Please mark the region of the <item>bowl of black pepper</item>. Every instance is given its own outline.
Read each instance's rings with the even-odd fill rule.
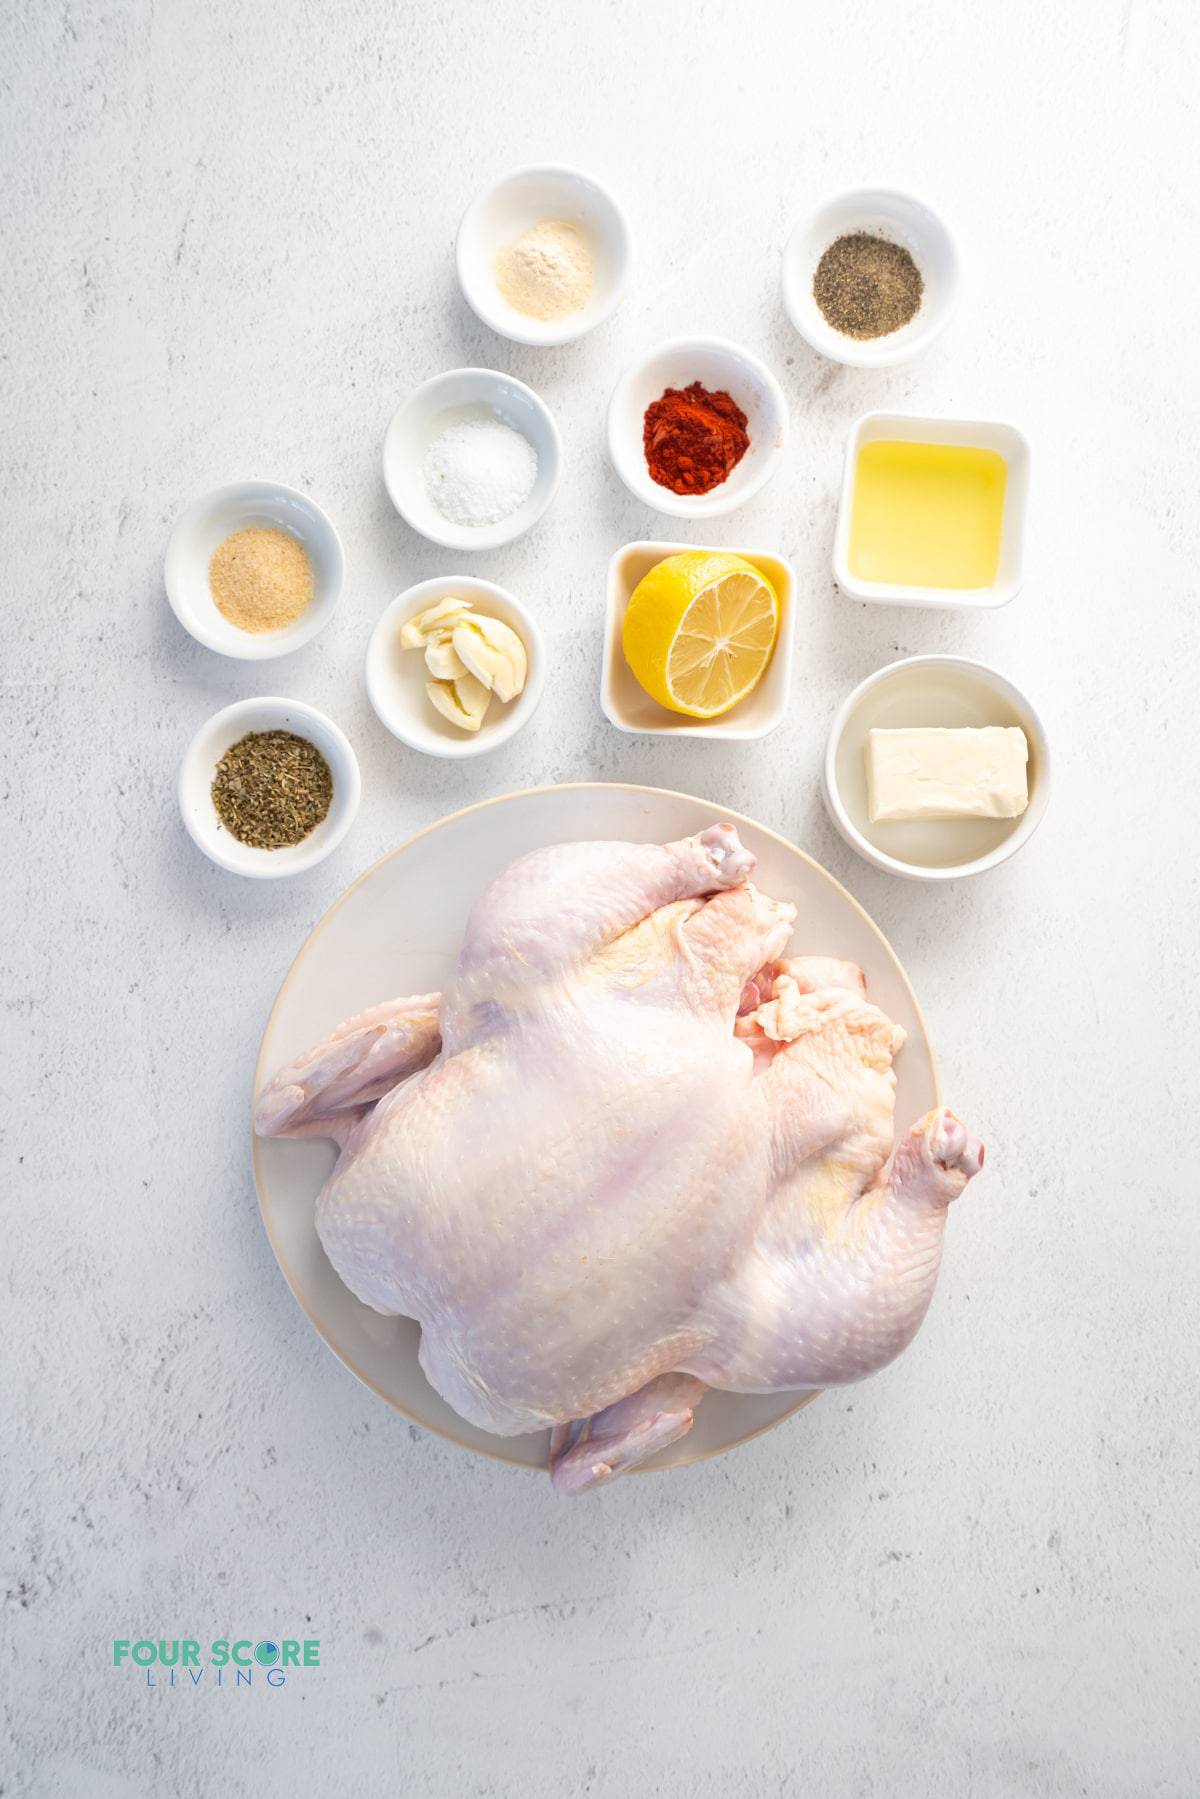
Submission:
[[[782,276],[784,306],[793,325],[814,350],[835,361],[859,366],[884,367],[905,361],[923,352],[948,324],[958,300],[959,262],[955,239],[945,221],[926,203],[898,189],[874,187],[846,191],[827,200],[795,228],[784,252]]]
[[[266,697],[236,702],[216,714],[197,732],[184,757],[179,775],[179,799],[184,826],[195,844],[216,864],[232,872],[256,878],[275,878],[303,872],[326,858],[346,836],[358,809],[362,785],[357,760],[349,741],[332,721],[310,705],[282,698]]]

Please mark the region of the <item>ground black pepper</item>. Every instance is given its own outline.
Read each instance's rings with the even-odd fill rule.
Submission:
[[[923,279],[911,254],[904,246],[864,232],[842,235],[827,248],[819,261],[813,283],[813,295],[826,321],[838,332],[860,340],[872,339],[896,331],[911,320],[921,306]]]

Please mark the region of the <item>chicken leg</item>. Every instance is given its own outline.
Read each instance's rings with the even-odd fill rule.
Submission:
[[[754,858],[743,848],[732,825],[717,823],[696,836],[661,846],[598,841],[553,846],[521,857],[493,882],[468,919],[456,977],[443,1006],[442,1031],[448,1055],[474,1039],[479,1030],[505,1022],[504,1007],[549,981],[562,980],[659,909],[679,901],[703,897],[740,885],[754,865]]]
[[[557,1427],[552,1434],[549,1455],[551,1478],[557,1491],[574,1495],[631,1469],[689,1432],[696,1407],[706,1390],[702,1382],[686,1374],[667,1374],[658,1377],[637,1392],[600,1412],[590,1420]]]
[[[776,1211],[746,1265],[718,1299],[713,1345],[686,1366],[707,1384],[735,1391],[809,1390],[853,1382],[881,1369],[908,1345],[926,1314],[936,1280],[948,1207],[983,1164],[984,1150],[949,1111],[931,1111],[905,1135],[874,1182],[847,1197],[841,1168],[820,1161],[797,1173],[794,1193],[780,1192]]]

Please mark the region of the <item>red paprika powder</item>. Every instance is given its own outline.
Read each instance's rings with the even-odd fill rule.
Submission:
[[[649,474],[656,483],[680,494],[704,494],[724,481],[748,449],[747,417],[726,390],[709,391],[696,381],[683,389],[669,389],[645,411],[643,441]]]

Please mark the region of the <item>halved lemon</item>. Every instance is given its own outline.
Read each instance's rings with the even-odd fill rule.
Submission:
[[[629,599],[623,626],[622,645],[629,667],[643,689],[664,708],[695,718],[714,718],[729,710],[756,686],[770,662],[778,630],[780,604],[772,584],[747,559],[724,551],[687,551],[665,558],[646,574]]]

